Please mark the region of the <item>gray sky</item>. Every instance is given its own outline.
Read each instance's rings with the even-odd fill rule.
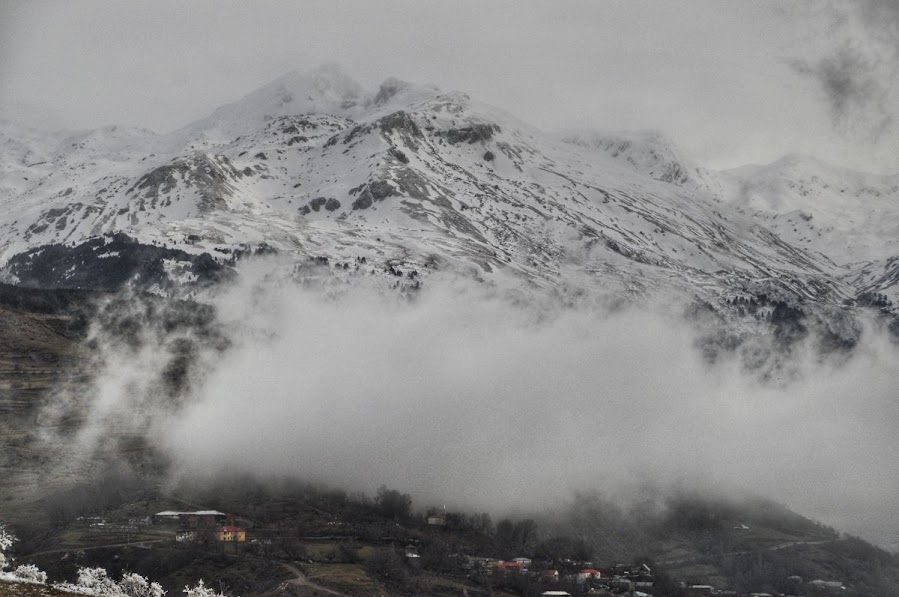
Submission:
[[[290,70],[308,71],[325,62],[338,62],[345,72],[371,89],[388,76],[460,90],[506,109],[544,129],[588,126],[604,130],[659,128],[707,166],[728,167],[750,162],[768,162],[790,152],[808,153],[839,164],[876,171],[899,172],[899,140],[893,120],[897,104],[899,4],[886,0],[805,3],[692,1],[686,2],[446,2],[185,2],[181,1],[125,2],[88,1],[73,3],[0,1],[0,118],[48,128],[88,128],[111,124],[135,125],[163,132],[185,125]]]

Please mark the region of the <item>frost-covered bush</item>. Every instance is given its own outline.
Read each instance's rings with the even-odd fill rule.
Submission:
[[[129,573],[124,574],[122,580],[118,582],[111,578],[106,570],[102,568],[81,568],[78,572],[78,580],[76,584],[66,583],[56,584],[57,587],[65,591],[98,597],[163,597],[166,593],[158,583],[152,582],[139,574]]]
[[[135,573],[125,573],[119,585],[122,593],[128,597],[162,597],[166,593],[159,584],[154,582],[149,582],[147,578]]]
[[[38,567],[32,564],[19,565],[12,574],[17,579],[30,583],[46,584],[47,574],[39,569]]]
[[[53,585],[68,592],[99,597],[164,597],[166,593],[158,583],[150,582],[147,578],[135,573],[125,573],[120,582],[111,577],[105,568],[79,568],[77,575],[77,584],[57,583]],[[5,581],[39,584],[46,584],[48,575],[33,564],[20,565],[11,572],[6,570],[9,563],[5,552],[13,545],[16,539],[4,524],[0,523],[0,576]],[[184,593],[189,597],[225,597],[222,593],[218,593],[206,586],[202,578],[195,587],[185,586]]]
[[[38,584],[42,584],[46,583],[47,575],[36,566],[31,564],[21,565],[11,572],[5,571],[10,563],[5,552],[13,545],[16,539],[4,524],[0,523],[0,574],[6,582],[12,582]]]
[[[185,586],[184,593],[189,597],[226,597],[221,593],[217,593],[212,589],[204,585],[204,581],[200,579],[196,587]]]
[[[77,583],[58,583],[54,586],[70,592],[98,597],[163,597],[166,593],[158,583],[152,582],[139,574],[131,573],[124,574],[121,581],[116,582],[104,568],[79,568]],[[0,522],[0,576],[4,581],[34,584],[46,584],[48,575],[33,564],[20,565],[11,572],[5,570],[9,563],[5,553],[15,543],[15,536]],[[223,597],[206,588],[201,580],[196,588],[185,587],[185,592],[191,597]]]
[[[102,568],[99,567],[95,568],[80,568],[78,571],[78,578],[76,586],[80,589],[87,589],[90,593],[99,597],[118,597],[122,594],[117,583],[114,579],[109,577],[108,572]]]
[[[8,563],[7,557],[5,553],[12,545],[15,541],[14,535],[9,531],[4,524],[0,523],[0,571],[4,571]]]

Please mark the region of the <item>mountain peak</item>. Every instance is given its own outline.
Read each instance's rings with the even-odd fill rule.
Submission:
[[[337,64],[329,63],[320,66],[307,73],[300,73],[295,70],[289,71],[245,96],[242,101],[252,98],[253,100],[266,99],[280,100],[284,103],[289,103],[299,98],[318,100],[324,99],[336,102],[361,101],[364,91],[361,85],[343,72]]]
[[[189,126],[189,131],[196,133],[200,131],[213,136],[215,131],[242,134],[257,127],[260,123],[280,116],[310,113],[344,113],[365,105],[367,101],[364,89],[360,84],[348,76],[335,64],[325,64],[306,74],[290,71],[250,93],[236,102],[220,107],[209,117]]]

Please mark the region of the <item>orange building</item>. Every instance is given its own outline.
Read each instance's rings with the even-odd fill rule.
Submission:
[[[246,531],[244,528],[233,526],[222,526],[217,528],[216,533],[216,540],[223,542],[244,542],[246,539]]]

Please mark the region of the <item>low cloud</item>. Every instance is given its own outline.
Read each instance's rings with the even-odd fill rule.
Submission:
[[[755,492],[778,499],[808,515],[847,530],[870,531],[899,506],[899,474],[893,456],[899,447],[894,431],[899,421],[894,395],[896,350],[888,340],[870,329],[851,358],[838,365],[821,361],[809,351],[795,350],[789,379],[762,382],[734,359],[710,365],[695,346],[701,330],[681,318],[641,308],[561,307],[549,302],[509,302],[502,292],[452,280],[434,280],[411,302],[359,286],[335,296],[287,284],[274,286],[264,276],[218,299],[235,341],[181,414],[159,431],[170,457],[192,475],[218,471],[295,475],[369,493],[382,483],[410,492],[419,504],[442,503],[494,511],[545,506],[574,491],[598,488],[615,494],[645,483]]]
[[[899,533],[887,523],[899,506],[897,374],[895,345],[871,328],[851,356],[834,364],[798,347],[792,354],[788,378],[765,381],[745,371],[738,357],[709,364],[695,344],[709,330],[670,312],[600,300],[583,307],[562,306],[550,299],[526,300],[497,288],[433,274],[411,299],[364,282],[311,289],[279,274],[277,264],[254,262],[245,267],[239,282],[212,300],[218,312],[215,328],[225,337],[181,333],[199,347],[183,401],[173,401],[159,380],[171,361],[172,344],[165,334],[147,334],[138,351],[107,343],[110,359],[87,396],[88,422],[73,443],[72,454],[92,454],[118,429],[143,430],[172,464],[175,477],[197,479],[224,473],[298,477],[371,494],[382,483],[411,494],[417,505],[440,504],[501,513],[558,504],[576,491],[597,489],[619,497],[646,483],[719,492],[751,492],[780,500],[808,516],[888,545]]]

